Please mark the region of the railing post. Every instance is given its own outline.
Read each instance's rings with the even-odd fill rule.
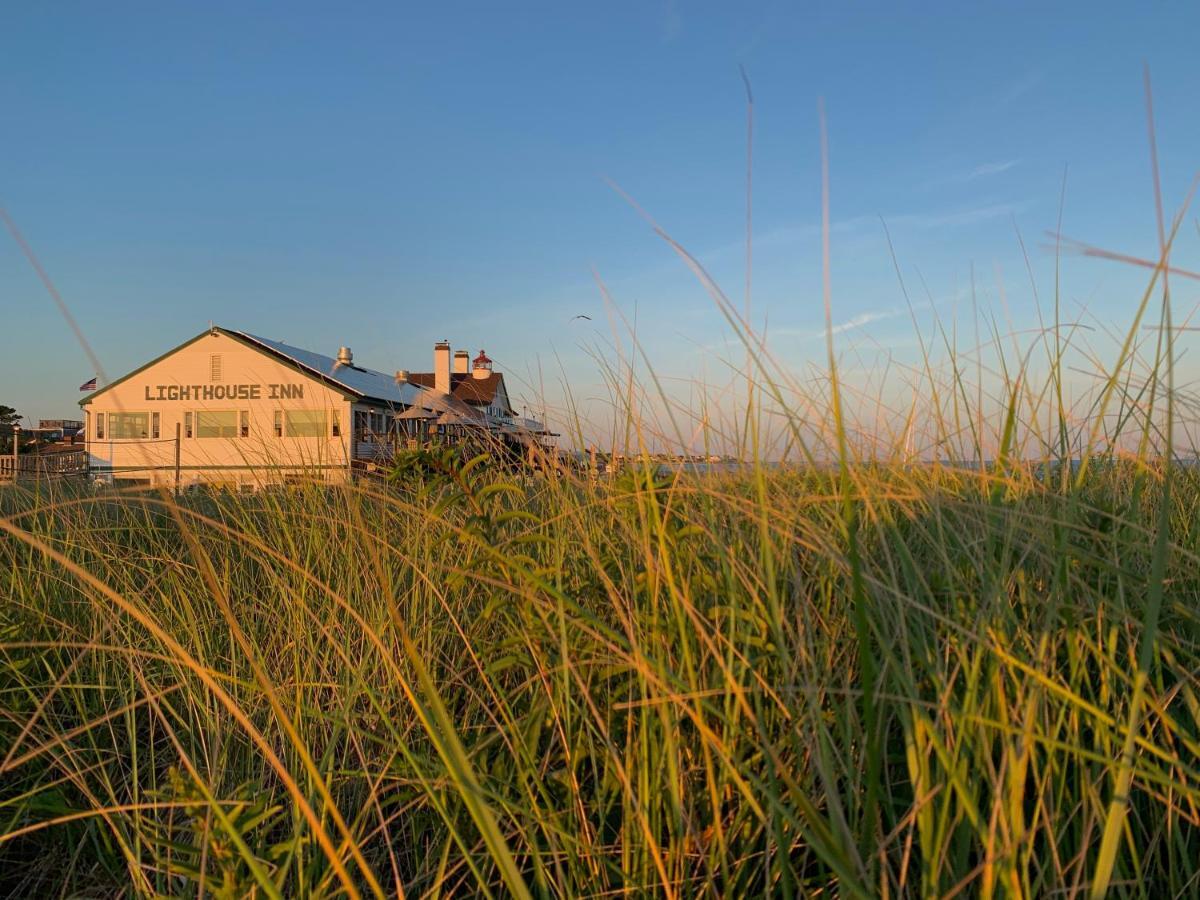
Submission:
[[[181,474],[181,424],[176,421],[175,429],[174,468],[174,492],[177,497],[179,495]]]

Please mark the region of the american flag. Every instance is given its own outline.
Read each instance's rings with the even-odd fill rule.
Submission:
[[[80,386],[79,390],[84,392],[89,391],[93,391],[97,389],[97,377],[93,376],[92,378],[81,385]]]

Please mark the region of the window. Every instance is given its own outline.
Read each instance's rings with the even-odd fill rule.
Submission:
[[[340,416],[339,411],[335,409],[332,412],[332,437],[340,437]]]
[[[196,423],[196,438],[232,438],[238,436],[238,411],[197,411],[195,415]]]
[[[327,415],[325,410],[287,410],[286,415],[286,436],[291,437],[324,437],[327,433]]]
[[[108,431],[110,439],[144,439],[148,437],[149,425],[149,413],[145,412],[108,413]]]
[[[241,438],[248,438],[250,435],[250,416],[249,411],[244,410],[239,413],[240,420],[239,433]]]
[[[222,379],[222,358],[220,354],[212,354],[210,357],[210,381],[219,383]]]
[[[281,410],[275,410],[274,415],[274,433],[276,437],[283,437],[283,418]]]
[[[105,413],[95,413],[96,429],[96,438],[102,440],[105,438]]]
[[[159,439],[161,430],[160,412],[153,412],[151,415],[151,437],[154,439]]]
[[[190,412],[184,412],[184,436],[189,439],[193,437],[193,414]]]

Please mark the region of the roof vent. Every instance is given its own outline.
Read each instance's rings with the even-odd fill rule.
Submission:
[[[339,347],[337,358],[337,364],[344,366],[352,366],[353,362],[353,358],[351,349],[345,346]]]
[[[408,382],[409,378],[409,371],[405,369],[400,369],[395,372],[395,380],[397,384],[402,384]]]

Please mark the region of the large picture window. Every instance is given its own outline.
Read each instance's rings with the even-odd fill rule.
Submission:
[[[197,438],[233,438],[238,436],[239,426],[239,418],[238,411],[197,411],[195,415],[195,433]]]
[[[328,433],[327,410],[286,410],[285,415],[285,436],[290,437],[325,437]]]
[[[144,439],[148,437],[150,416],[148,412],[122,412],[108,414],[108,439]]]

